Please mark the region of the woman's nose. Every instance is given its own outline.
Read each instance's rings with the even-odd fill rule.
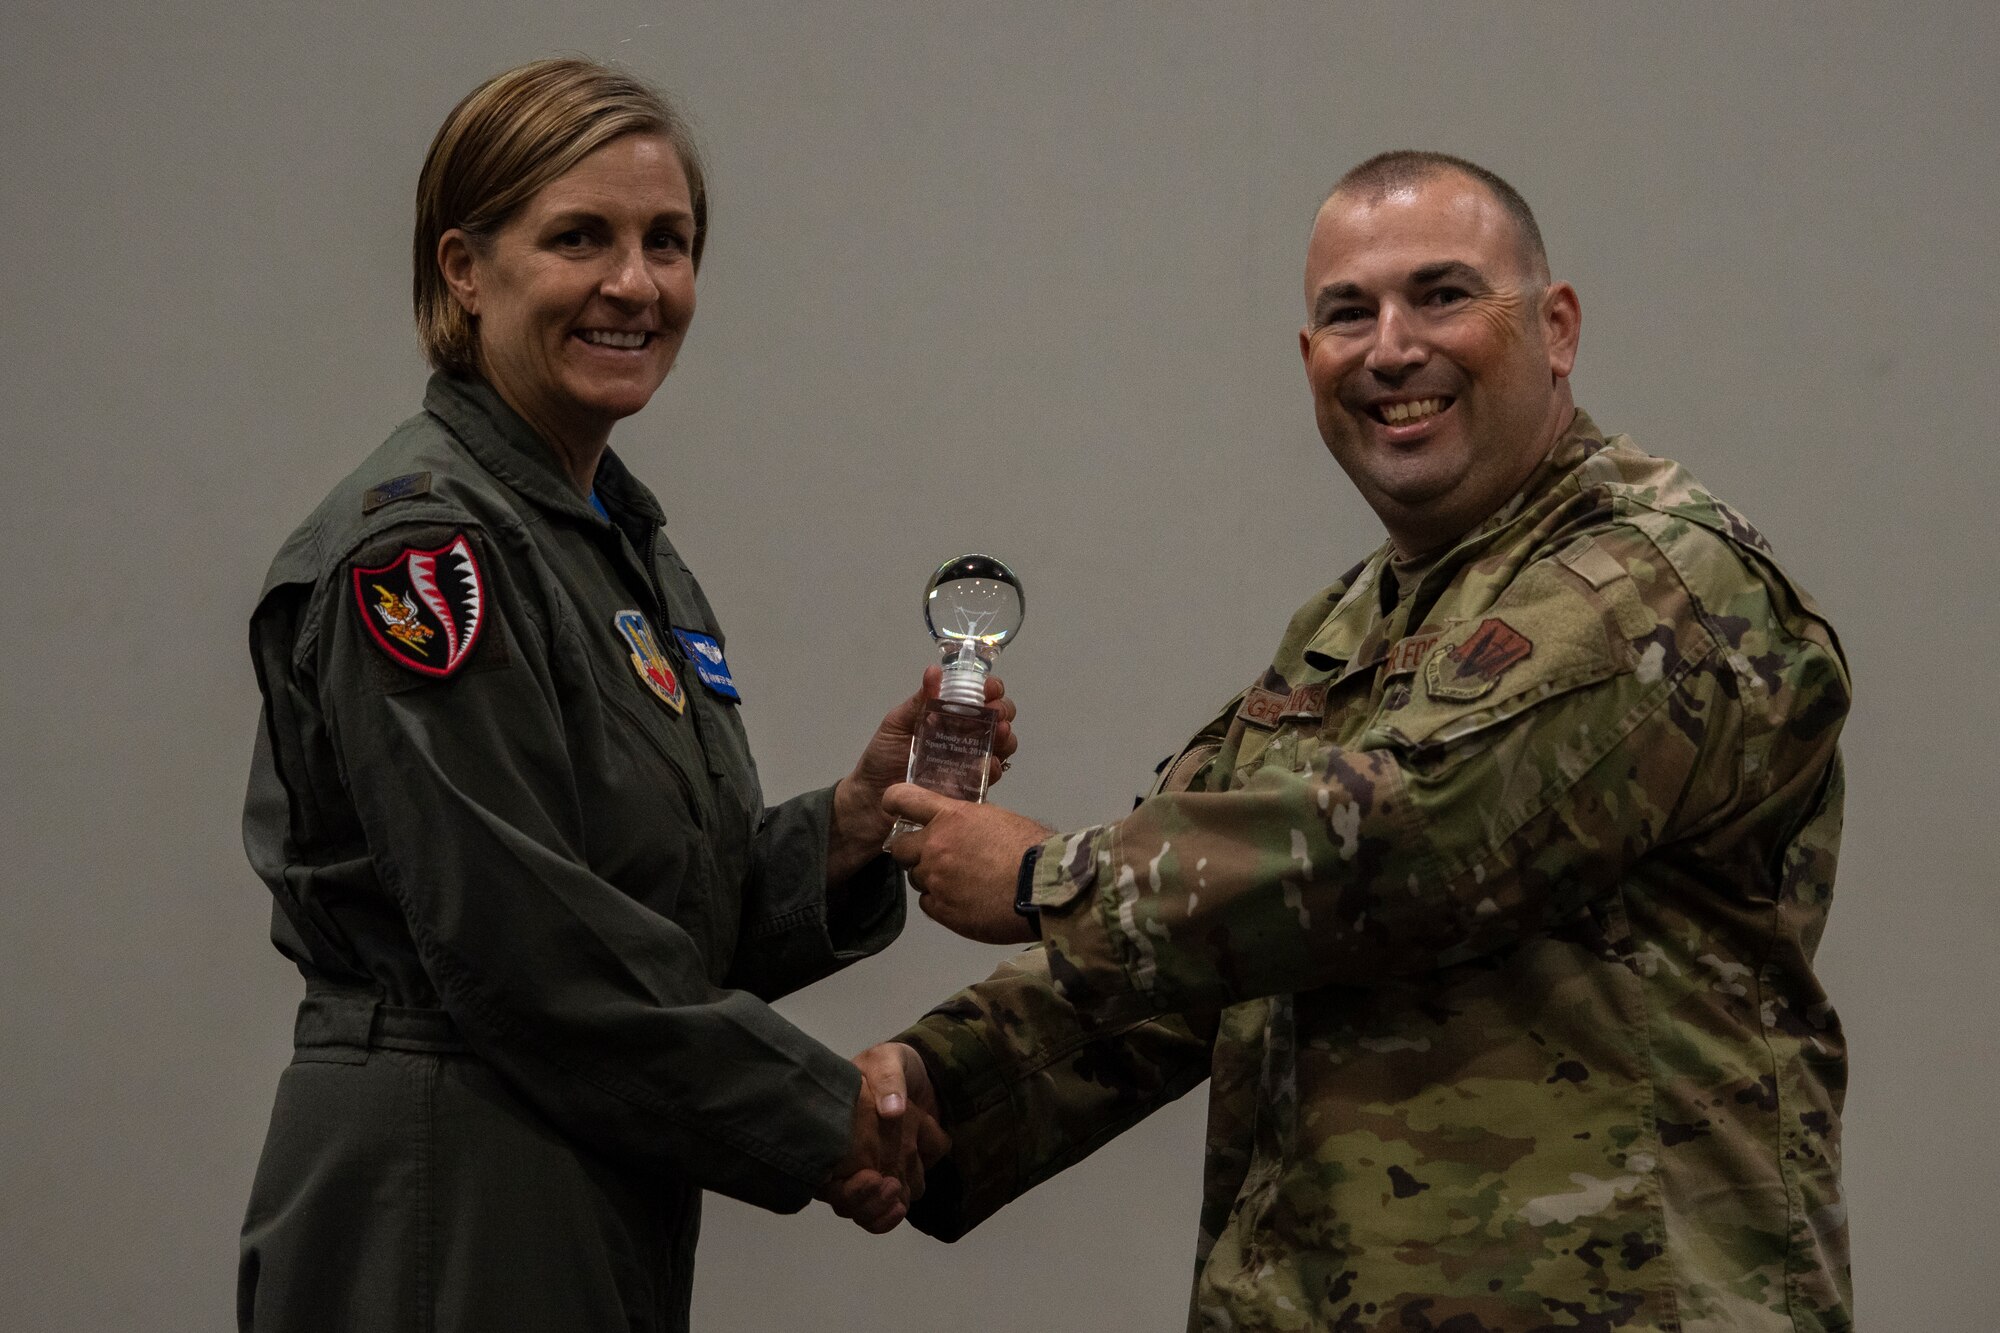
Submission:
[[[622,304],[641,305],[649,304],[657,298],[657,288],[646,263],[643,247],[634,245],[618,251],[613,258],[611,270],[604,277],[600,289],[606,297]]]

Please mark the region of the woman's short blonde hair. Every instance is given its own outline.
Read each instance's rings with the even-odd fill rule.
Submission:
[[[442,277],[437,258],[441,237],[454,227],[466,232],[477,249],[541,189],[614,138],[633,133],[660,135],[673,144],[689,183],[695,226],[691,254],[698,270],[706,235],[707,201],[703,163],[685,119],[662,93],[630,74],[585,59],[553,57],[508,70],[474,89],[446,117],[427,153],[418,182],[413,250],[413,295],[417,331],[431,366],[463,377],[478,373],[476,324],[455,299]]]

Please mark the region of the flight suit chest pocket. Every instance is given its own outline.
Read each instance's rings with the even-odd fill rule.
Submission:
[[[699,830],[714,820],[709,801],[705,799],[706,765],[691,714],[689,673],[661,642],[662,630],[641,609],[606,610],[591,618],[603,623],[586,626],[584,636],[598,695],[605,703],[603,749],[608,771],[624,772],[629,783],[664,787],[685,806],[684,822]]]
[[[576,776],[588,858],[594,872],[629,896],[680,926],[710,958],[727,958],[728,933],[734,930],[734,912],[716,908],[716,898],[733,879],[715,856],[720,813],[688,720],[633,684],[629,669],[622,680],[616,671],[600,672],[601,733],[577,738],[591,752],[578,760]]]

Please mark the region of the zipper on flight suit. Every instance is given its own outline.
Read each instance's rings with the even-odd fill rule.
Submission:
[[[662,653],[667,655],[681,679],[686,713],[695,727],[695,743],[707,766],[707,749],[698,717],[693,715],[698,705],[689,681],[694,678],[672,632],[670,609],[655,572],[659,526],[649,525],[641,561],[645,587],[653,600],[652,609],[659,632],[654,636]],[[626,715],[633,726],[658,753],[678,783],[699,830],[706,832],[717,824],[719,813],[703,795],[706,786],[695,783],[668,746],[654,733],[659,719],[642,719],[622,698],[612,697],[613,705]],[[641,554],[622,525],[613,519],[610,526],[620,541],[619,559],[629,561],[631,556]]]
[[[660,646],[680,672],[686,694],[686,713],[696,732],[696,742],[711,778],[722,776],[712,755],[708,725],[703,719],[698,694],[701,689],[699,673],[688,659],[673,628],[672,610],[657,576],[659,525],[648,528],[644,557],[645,572],[659,609],[663,641]]]

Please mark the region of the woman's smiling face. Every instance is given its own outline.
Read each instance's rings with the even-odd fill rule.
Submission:
[[[439,256],[455,295],[476,320],[480,371],[510,405],[551,442],[602,442],[615,422],[644,408],[671,368],[695,309],[694,216],[686,173],[672,144],[662,136],[634,133],[610,141],[537,193],[483,245],[472,244],[462,231],[447,232]]]

